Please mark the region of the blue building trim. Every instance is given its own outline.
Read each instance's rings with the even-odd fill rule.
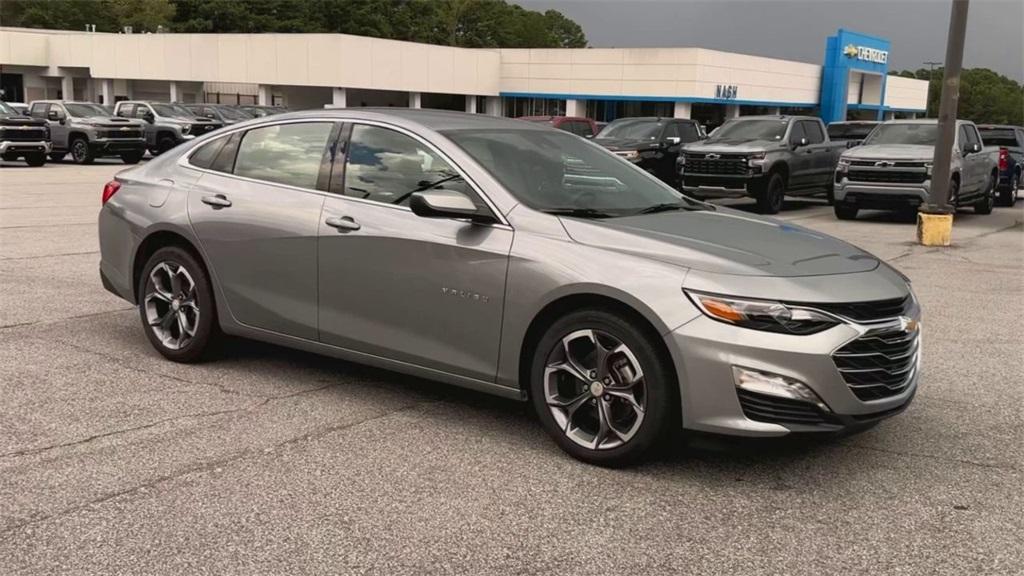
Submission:
[[[877,109],[879,121],[883,119],[888,69],[888,57],[892,44],[887,40],[839,28],[836,35],[827,38],[825,58],[822,74],[821,95],[821,118],[826,122],[842,121],[846,119],[846,110],[854,105],[847,106],[850,72],[855,71],[881,76],[880,105],[869,105],[859,104],[857,109]]]
[[[674,102],[716,104],[754,106],[815,108],[819,105],[815,102],[796,102],[724,99],[693,97],[638,96],[608,95],[561,93],[523,92],[500,92],[499,95],[503,97],[532,98],[544,98],[564,100],[592,100],[625,101]]]

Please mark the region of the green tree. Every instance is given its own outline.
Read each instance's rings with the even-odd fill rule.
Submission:
[[[95,25],[98,32],[118,32],[125,26],[131,26],[135,32],[154,32],[160,27],[168,28],[174,16],[174,7],[169,0],[3,0],[0,4],[0,21],[6,26],[37,28],[84,30],[87,25]]]
[[[962,71],[958,104],[958,117],[980,123],[1024,125],[1024,86],[1013,80],[986,68],[970,68]],[[937,68],[933,71],[922,68],[915,71],[890,72],[890,74],[930,81],[927,109],[927,117],[937,117],[942,86],[943,68]]]

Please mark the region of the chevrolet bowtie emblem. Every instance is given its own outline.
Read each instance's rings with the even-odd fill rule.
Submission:
[[[844,55],[851,58],[857,57],[858,53],[858,50],[856,46],[852,44],[848,44],[848,45],[844,47],[843,52]]]

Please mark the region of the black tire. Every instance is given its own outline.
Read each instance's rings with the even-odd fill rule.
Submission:
[[[66,152],[62,153],[60,153],[54,152],[56,153],[51,153],[50,156],[51,161],[56,162],[61,162],[66,156]]]
[[[86,138],[80,136],[72,139],[70,143],[70,149],[73,161],[77,164],[91,164],[95,158],[89,146],[88,141]]]
[[[949,190],[949,204],[952,209],[954,214],[959,206],[959,180],[955,178],[951,180]]]
[[[140,162],[143,156],[144,152],[140,151],[134,151],[130,152],[127,152],[120,154],[120,157],[125,164],[136,164]]]
[[[584,309],[569,314],[556,321],[538,341],[531,363],[529,389],[532,402],[539,419],[547,432],[563,450],[578,460],[599,466],[620,467],[640,460],[652,450],[678,422],[679,406],[677,382],[669,359],[657,348],[655,338],[633,321],[622,315],[602,309]],[[597,448],[584,446],[571,439],[558,422],[548,402],[545,374],[551,357],[563,350],[563,339],[574,332],[592,330],[599,339],[607,338],[625,345],[632,354],[644,377],[633,386],[634,397],[643,407],[642,416],[625,400],[593,387],[596,382],[586,383],[563,372],[553,375],[558,381],[559,395],[563,385],[567,385],[583,402],[575,412],[578,416],[569,416],[568,423],[577,423],[571,433],[579,433],[598,417],[598,401],[609,408],[609,413],[620,428],[628,426],[627,439],[610,431],[606,437],[612,445]],[[606,366],[620,366],[604,380],[611,391],[619,390],[625,371],[620,363],[627,358],[626,365],[633,365],[624,353],[607,355]],[[585,375],[589,378],[601,378],[596,371]],[[605,444],[600,438],[594,438],[596,445]],[[633,419],[623,425],[622,416]],[[582,338],[580,342],[586,344],[587,338]]]
[[[985,189],[982,198],[975,202],[973,207],[976,214],[985,215],[991,214],[995,205],[995,186],[998,181],[998,177],[994,172],[989,178]]]
[[[158,249],[148,260],[139,279],[138,294],[138,308],[145,333],[153,347],[165,357],[175,362],[188,363],[200,361],[212,350],[220,334],[211,284],[204,268],[190,252],[177,245]],[[174,296],[185,295],[179,300],[179,304],[191,301],[196,304],[197,313],[189,319],[193,326],[193,335],[177,348],[161,339],[156,327],[150,324],[150,306],[154,306],[153,317],[173,314],[172,310],[186,310],[186,305],[172,307],[164,299],[147,297],[151,292],[153,270],[163,264],[171,268],[184,269],[194,284],[193,290],[188,290],[183,283],[181,290],[175,290],[174,284],[166,282],[164,288]],[[176,328],[181,343],[181,324],[171,323],[167,326],[172,340]]]
[[[836,202],[835,197],[835,184],[833,180],[828,186],[826,190],[826,200],[828,205],[834,206]]]
[[[38,167],[42,166],[46,163],[47,157],[45,153],[32,153],[24,155],[24,159],[27,165],[33,167]]]
[[[166,152],[170,150],[175,147],[177,143],[172,137],[168,136],[164,136],[159,139],[157,145],[157,154],[161,154]]]
[[[1020,182],[1020,175],[1016,172],[1011,175],[1011,180],[1008,187],[999,194],[999,205],[1005,207],[1012,207],[1016,204],[1018,190]]]
[[[833,205],[835,217],[840,220],[855,220],[859,211],[858,206],[840,202]]]
[[[785,183],[780,173],[773,173],[769,178],[767,183],[757,195],[757,204],[758,212],[764,214],[777,214],[782,208],[785,195]]]

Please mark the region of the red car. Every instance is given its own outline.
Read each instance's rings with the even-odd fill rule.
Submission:
[[[524,116],[517,119],[532,122],[549,124],[556,128],[587,138],[591,138],[600,132],[596,122],[590,119],[582,117],[556,116]]]

